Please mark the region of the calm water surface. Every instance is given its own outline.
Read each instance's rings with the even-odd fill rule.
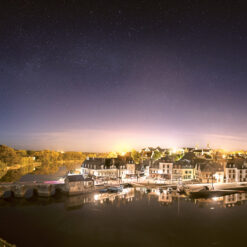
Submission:
[[[210,199],[199,199],[195,200],[170,194],[160,193],[158,189],[147,194],[140,189],[135,190],[131,188],[118,195],[114,194],[97,194],[69,197],[56,197],[47,199],[35,198],[28,200],[11,199],[10,201],[0,200],[0,237],[18,246],[111,246],[246,246],[247,216],[247,209],[245,201],[246,193]]]

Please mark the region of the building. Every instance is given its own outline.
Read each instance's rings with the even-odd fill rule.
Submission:
[[[126,173],[126,177],[130,178],[132,177],[136,177],[136,165],[132,159],[131,161],[129,161],[126,165],[126,169],[127,169]]]
[[[151,147],[147,147],[149,148],[145,148],[141,150],[141,156],[142,160],[151,159],[151,158],[153,155],[155,149]]]
[[[212,159],[212,149],[208,148],[206,149],[196,149],[192,152],[194,153],[196,157],[201,158]]]
[[[69,195],[78,194],[89,192],[94,188],[94,181],[90,178],[86,178],[82,175],[70,175],[72,176],[67,176],[65,180],[65,190]]]
[[[119,156],[118,158],[87,158],[83,163],[81,168],[82,172],[83,175],[90,176],[96,178],[103,178],[107,180],[122,179],[136,175],[135,174],[136,166],[132,158]]]
[[[150,177],[155,178],[159,178],[168,180],[172,180],[173,163],[170,158],[166,157],[164,157],[156,161],[152,164],[151,165],[149,169],[149,173]]]
[[[180,160],[174,163],[173,168],[173,180],[180,180],[184,181],[193,180],[197,179],[199,175],[199,166],[194,162],[190,160],[184,159],[182,160]]]
[[[82,172],[83,175],[93,177],[98,178],[102,177],[110,179],[116,179],[118,176],[118,170],[114,162],[115,159],[97,158],[87,158],[83,163],[81,168]]]
[[[217,163],[208,162],[204,163],[206,162],[202,163],[197,163],[197,164],[199,167],[199,176],[198,178],[201,183],[223,183],[224,181],[224,167]]]
[[[247,161],[244,159],[233,159],[228,161],[225,170],[226,181],[227,183],[234,182],[247,182]]]

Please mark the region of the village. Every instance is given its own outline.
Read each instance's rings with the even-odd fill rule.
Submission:
[[[193,148],[187,148],[174,150],[172,149],[153,148],[149,147],[141,150],[134,156],[131,152],[122,154],[115,158],[86,158],[80,168],[70,174],[79,173],[85,177],[93,180],[95,185],[98,185],[108,183],[122,183],[130,182],[148,184],[166,184],[189,183],[230,183],[247,182],[247,166],[246,153],[244,152],[227,153],[222,151],[212,149],[208,147],[203,149]],[[136,155],[139,159],[134,159]]]

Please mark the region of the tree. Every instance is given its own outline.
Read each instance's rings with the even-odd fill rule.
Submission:
[[[27,157],[27,151],[25,150],[17,150],[16,153],[17,155],[23,157]]]
[[[59,152],[47,150],[41,150],[43,151],[39,151],[34,154],[34,155],[37,159],[39,161],[43,163],[55,162],[57,161],[59,156]]]
[[[152,159],[156,160],[160,158],[161,158],[162,154],[162,153],[156,150],[155,150],[152,156]]]
[[[9,147],[5,145],[0,145],[0,160],[6,164],[6,165],[10,166],[16,164],[20,161],[20,156],[17,155],[16,151],[12,148]]]
[[[117,158],[117,156],[118,156],[116,152],[110,152],[107,156],[107,158]]]
[[[4,176],[7,172],[7,166],[4,162],[0,161],[0,178]]]
[[[131,153],[131,156],[135,163],[138,164],[140,163],[140,160],[141,156],[139,152],[133,149]]]

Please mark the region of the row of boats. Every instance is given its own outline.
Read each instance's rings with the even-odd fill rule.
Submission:
[[[115,186],[102,189],[99,190],[100,193],[116,193],[124,191],[123,190],[123,186],[121,185],[119,186]]]
[[[232,194],[238,193],[244,191],[239,190],[229,189],[219,190],[219,189],[217,190],[213,188],[209,188],[208,186],[200,186],[202,187],[192,188],[183,188],[183,191],[180,191],[191,197],[198,198],[204,198],[219,197]]]
[[[124,191],[122,190],[126,188],[131,188],[134,186],[131,184],[125,184],[117,186],[112,186],[105,188],[97,190],[101,193],[116,193]]]
[[[231,189],[217,190],[208,186],[199,186],[192,188],[194,187],[178,186],[174,186],[176,187],[172,187],[160,188],[160,193],[161,193],[166,190],[166,193],[170,193],[174,191],[178,192],[180,194],[186,194],[186,195],[191,197],[198,198],[202,197],[203,198],[218,197],[236,193],[243,192],[243,188],[242,190],[236,189]],[[115,193],[122,192],[124,188],[129,186],[133,187],[130,185],[120,185],[118,186],[113,186],[105,188],[99,190],[100,193]],[[149,189],[147,189],[147,194],[149,191]]]
[[[204,198],[219,197],[232,194],[238,193],[243,191],[238,189],[236,190],[232,189],[218,190],[213,189],[215,188],[210,188],[207,186],[200,186],[195,188],[183,186],[181,187],[174,187],[160,188],[160,193],[163,193],[165,190],[167,194],[168,193],[176,192],[180,194],[184,194],[190,197],[197,198]],[[147,193],[151,192],[151,189],[147,189]]]

